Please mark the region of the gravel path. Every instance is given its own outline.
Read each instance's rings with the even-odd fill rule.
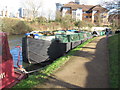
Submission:
[[[67,88],[65,89],[74,88],[107,88],[109,87],[108,82],[108,60],[106,39],[103,35],[102,37],[98,37],[93,41],[82,48],[82,50],[78,51],[72,56],[68,62],[54,73],[44,84],[35,86],[37,88]]]

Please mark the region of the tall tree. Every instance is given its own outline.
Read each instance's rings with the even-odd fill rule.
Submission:
[[[62,16],[60,11],[56,11],[56,15],[55,19],[57,22],[61,22]]]
[[[48,12],[48,20],[49,22],[52,18],[52,14],[54,12],[50,9],[49,8],[47,14]]]
[[[118,9],[119,8],[120,10],[120,0],[112,0],[106,1],[102,0],[100,4],[102,6],[110,10],[113,9]]]
[[[29,18],[34,18],[38,16],[39,9],[42,8],[42,0],[25,0],[24,4],[23,2],[24,6],[24,7],[26,10]]]
[[[110,26],[114,29],[112,30],[117,30],[115,29],[120,28],[120,22],[119,24],[120,18],[119,19],[120,15],[120,0],[111,0],[113,1],[101,2],[101,4],[104,8],[105,7],[110,10],[109,13],[109,18],[108,19],[111,24]]]
[[[62,17],[61,22],[61,26],[65,29],[67,30],[74,26],[75,21],[72,17],[71,15],[64,15],[66,16]]]

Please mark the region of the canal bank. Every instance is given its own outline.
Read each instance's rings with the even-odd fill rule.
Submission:
[[[88,40],[77,47],[69,52],[69,53],[66,54],[68,55],[63,56],[60,58],[59,58],[56,60],[51,64],[43,68],[39,69],[39,71],[34,73],[30,73],[32,74],[26,79],[22,81],[20,81],[22,82],[18,84],[13,88],[29,88],[27,87],[31,88],[39,84],[44,82],[49,76],[51,74],[56,70],[58,69],[67,62],[70,58],[77,50],[81,50],[81,46],[82,47],[87,44],[93,40],[95,39],[93,38],[89,40]]]
[[[82,50],[78,50],[70,59],[67,63],[49,77],[44,84],[40,84],[34,87],[37,88],[107,88],[109,87],[108,80],[108,60],[107,45],[105,36],[103,37],[97,37],[95,40],[83,47],[82,46]]]

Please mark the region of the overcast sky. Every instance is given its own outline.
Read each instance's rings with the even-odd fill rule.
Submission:
[[[11,12],[17,12],[18,8],[22,6],[23,6],[23,1],[26,1],[24,0],[0,0],[0,10],[4,8],[6,5],[7,7],[7,9]],[[42,9],[43,7],[43,11],[46,11],[42,13],[44,13],[48,10],[52,12],[53,11],[54,13],[55,7],[55,3],[60,3],[64,4],[70,2],[71,1],[75,1],[73,0],[40,0],[38,1],[42,1],[43,5]],[[94,5],[98,4],[103,1],[112,1],[110,0],[80,0],[80,4],[83,4]]]
[[[6,6],[12,11],[13,10],[18,10],[16,9],[20,7],[21,5],[22,7],[22,2],[26,0],[0,0],[0,8]],[[54,4],[58,2],[61,3],[68,3],[70,1],[75,1],[73,0],[42,0],[44,4],[44,5],[48,5],[48,7],[52,7],[50,8],[54,7]],[[95,5],[100,3],[102,1],[111,1],[109,0],[80,0],[80,3],[83,4]],[[40,1],[41,0],[39,0],[39,1]]]

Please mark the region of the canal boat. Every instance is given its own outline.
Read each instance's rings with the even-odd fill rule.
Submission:
[[[54,35],[49,36],[45,35],[41,36],[37,38],[34,37],[34,34],[33,34],[29,37],[26,35],[27,36],[23,37],[22,44],[22,50],[23,60],[24,62],[34,64],[44,62],[50,60],[48,61],[53,61],[69,52],[71,50],[87,40],[91,38],[92,38],[92,36],[90,32],[80,32],[76,30],[62,30],[58,31],[53,31]]]
[[[26,78],[26,74],[21,72],[16,71],[16,69],[14,67],[13,62],[13,58],[10,52],[9,46],[7,38],[7,34],[2,32],[0,32],[0,89],[6,88],[10,88],[16,84],[21,80],[25,78]]]

